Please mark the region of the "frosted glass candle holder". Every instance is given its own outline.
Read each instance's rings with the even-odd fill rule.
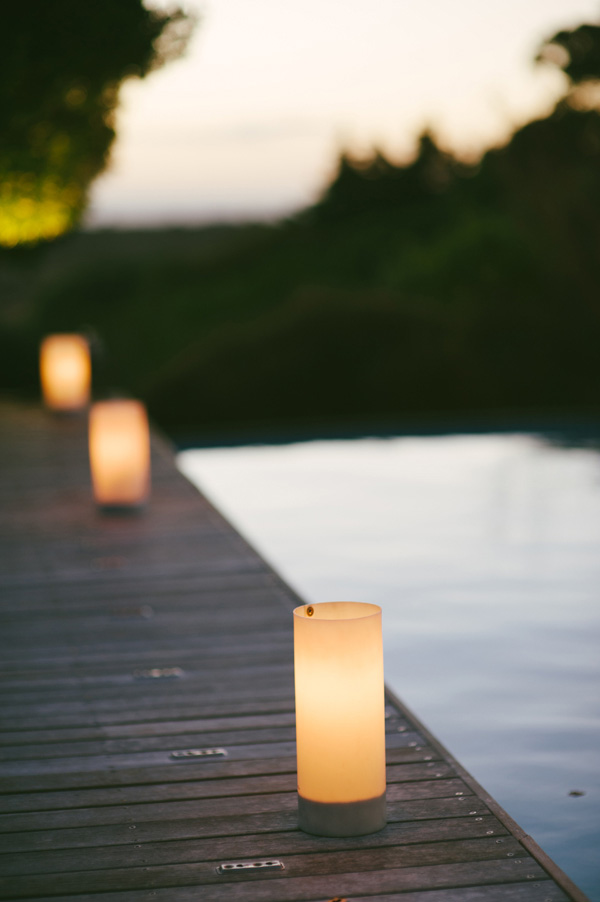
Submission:
[[[128,509],[141,507],[148,498],[150,486],[150,444],[148,418],[143,404],[134,400],[111,400],[92,404],[89,420],[89,455],[94,497],[97,504],[103,508]]]
[[[329,836],[354,836],[378,831],[386,825],[385,713],[381,608],[372,604],[349,602],[332,602],[298,607],[294,610],[294,646],[299,825],[307,833]]]
[[[75,334],[55,334],[45,337],[40,346],[40,379],[44,403],[49,409],[59,412],[75,412],[87,407],[90,397],[91,373],[91,365],[89,345],[82,336]]]

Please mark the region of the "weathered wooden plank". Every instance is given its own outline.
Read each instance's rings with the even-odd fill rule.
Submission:
[[[239,797],[235,815],[226,815],[220,799],[194,803],[203,806],[201,816],[165,822],[134,822],[133,815],[129,821],[114,825],[50,831],[33,831],[3,835],[3,848],[6,853],[29,852],[53,849],[127,845],[140,843],[220,836],[234,836],[297,830],[297,805],[295,793],[279,793],[266,796]],[[388,801],[388,823],[446,818],[487,816],[490,812],[485,806],[460,805],[457,798],[428,799]],[[480,811],[479,815],[471,815],[469,811]]]
[[[295,772],[295,754],[276,758],[252,757],[246,758],[210,759],[200,762],[196,759],[185,759],[151,767],[111,768],[106,767],[95,771],[69,772],[15,776],[0,779],[0,793],[37,792],[65,789],[129,786],[158,783],[183,782],[192,779],[196,780],[255,775],[264,775]],[[424,760],[427,753],[427,746],[392,749],[387,752],[388,763]],[[465,794],[473,792],[467,788]]]
[[[244,859],[278,857],[294,854],[388,847],[455,840],[488,838],[491,831],[508,858],[515,852],[514,841],[496,819],[490,816],[477,819],[472,818],[448,819],[391,824],[384,830],[369,837],[339,838],[312,837],[297,831],[250,836],[238,835],[234,840],[236,855]],[[137,843],[133,845],[86,848],[84,855],[79,849],[31,852],[26,858],[6,856],[2,863],[2,872],[5,877],[122,868],[138,868],[150,865],[165,865],[228,860],[232,853],[232,838],[220,837],[174,841],[167,844],[161,842]]]
[[[23,705],[42,705],[50,699],[55,699],[58,704],[76,701],[83,695],[88,702],[101,701],[107,703],[114,699],[129,698],[136,701],[141,695],[150,701],[162,693],[174,694],[180,687],[174,689],[175,677],[162,680],[144,678],[144,671],[163,668],[170,669],[174,667],[173,657],[165,661],[158,658],[151,668],[143,667],[101,679],[74,678],[62,683],[52,683],[48,686],[12,689],[10,697],[12,708]],[[182,687],[190,694],[200,687],[216,694],[229,694],[229,687],[238,687],[238,681],[231,671],[231,661],[228,669],[221,660],[203,669],[179,668],[182,672],[178,679]],[[245,683],[250,679],[260,692],[261,687],[272,689],[273,682],[287,684],[282,687],[289,694],[293,677],[293,668],[288,661],[275,659],[268,663],[258,656],[255,660],[241,663],[239,669],[239,682]],[[222,687],[227,687],[225,691],[221,691]],[[2,707],[0,712],[7,709]]]
[[[246,724],[236,724],[234,717],[229,720],[228,728],[222,725],[211,729],[209,721],[204,728],[194,730],[171,727],[171,731],[161,731],[159,735],[149,735],[129,738],[75,739],[71,738],[62,742],[54,735],[53,741],[44,741],[35,735],[25,744],[0,745],[0,761],[17,760],[23,761],[36,759],[121,754],[160,750],[170,751],[176,748],[219,745],[228,747],[240,744],[295,741],[295,728],[292,716],[288,715],[289,725],[274,726],[267,722],[253,726]],[[390,739],[390,747],[396,747],[396,729]]]
[[[131,621],[139,624],[140,620],[135,618],[135,613],[143,604],[154,624],[159,619],[176,618],[182,625],[181,633],[185,634],[184,622],[187,618],[200,619],[216,608],[234,608],[244,600],[246,608],[253,609],[283,600],[284,596],[269,587],[258,591],[248,591],[242,600],[242,591],[236,594],[207,592],[200,596],[194,593],[174,595],[150,594],[138,590],[135,594],[123,594],[106,591],[94,604],[88,600],[88,607],[61,604],[48,598],[43,607],[38,599],[24,603],[21,599],[11,600],[10,607],[7,603],[0,612],[0,623],[27,626],[27,622],[64,624],[68,622],[85,628],[85,621],[95,618],[110,623]],[[262,640],[264,645],[272,644],[271,635],[279,627],[281,634],[291,638],[289,623],[274,623],[269,631],[269,636]],[[225,643],[233,644],[236,634],[226,633],[222,638]],[[255,640],[260,642],[260,635]]]
[[[208,557],[201,562],[192,564],[171,564],[167,561],[158,564],[150,562],[133,567],[129,565],[112,569],[105,569],[106,563],[103,559],[91,562],[88,568],[65,566],[60,575],[53,572],[61,561],[54,556],[45,556],[39,560],[40,571],[28,568],[34,559],[29,556],[23,556],[22,565],[1,573],[4,588],[21,587],[76,582],[83,585],[87,582],[97,581],[99,571],[104,569],[103,578],[106,585],[111,581],[150,579],[156,577],[165,578],[191,576],[198,572],[205,575],[257,572],[264,572],[264,565],[252,558],[250,554],[243,555],[235,549],[231,549],[217,557]]]
[[[24,703],[3,706],[0,710],[0,717],[14,718],[16,723],[23,722],[23,713],[30,718],[43,717],[55,718],[70,714],[94,714],[128,712],[142,709],[156,710],[163,706],[167,715],[170,700],[176,701],[186,710],[186,703],[194,704],[201,689],[202,698],[207,703],[229,705],[229,710],[237,710],[236,706],[256,697],[259,706],[263,701],[276,699],[289,700],[291,688],[287,685],[274,684],[268,679],[262,681],[261,685],[237,683],[233,677],[225,683],[216,679],[209,685],[199,682],[199,686],[191,687],[189,681],[153,681],[145,693],[139,692],[131,698],[116,697],[107,699],[100,698],[87,701],[74,699],[62,702],[32,702],[29,706]],[[156,666],[168,668],[176,666],[176,660],[157,660]]]
[[[502,847],[488,837],[472,839],[398,845],[391,848],[385,846],[362,848],[353,848],[349,851],[337,851],[333,849],[315,852],[306,851],[302,854],[287,853],[284,860],[286,879],[290,880],[297,876],[342,873],[351,868],[354,872],[442,865],[447,863],[491,861],[521,854],[522,848],[513,837],[504,837]],[[222,877],[215,871],[219,860],[211,859],[176,865],[158,865],[149,862],[143,867],[128,866],[124,868],[114,867],[109,870],[86,871],[85,880],[89,891],[100,892],[168,886],[204,886],[221,883]],[[17,898],[40,894],[47,889],[47,876],[26,875],[22,877],[0,878],[0,892],[10,891]],[[76,873],[58,873],[53,875],[53,891],[64,896],[76,891],[81,884],[81,876]],[[283,857],[270,836],[268,846],[274,850],[261,855],[269,857]]]
[[[93,808],[98,811],[98,818],[102,817],[101,807],[107,806],[159,801],[214,797],[228,795],[244,795],[263,792],[293,791],[296,787],[296,774],[287,761],[287,770],[247,777],[242,775],[209,779],[212,770],[204,772],[204,779],[197,779],[188,782],[189,771],[170,771],[171,780],[167,781],[163,767],[156,773],[150,770],[144,772],[147,782],[82,789],[47,790],[42,792],[3,794],[1,800],[2,811],[6,814],[10,812],[39,812],[63,809]],[[455,796],[456,792],[463,790],[465,785],[462,780],[438,778],[413,781],[407,778],[407,771],[413,773],[411,764],[388,765],[387,778],[389,783],[403,782],[406,798],[438,798]],[[418,760],[419,754],[410,749],[404,751],[406,760]]]
[[[149,788],[143,803],[135,806],[128,802],[97,808],[85,808],[45,812],[36,811],[29,814],[0,814],[0,832],[51,830],[94,825],[118,824],[133,820],[137,823],[202,817],[205,811],[212,814],[217,806],[219,814],[224,816],[234,813],[246,813],[246,804],[252,805],[253,810],[261,810],[256,805],[272,802],[271,796],[275,793],[284,791],[296,793],[295,779],[290,775],[285,782],[279,777],[262,777],[262,791],[269,796],[261,796],[255,788],[254,793],[243,794],[244,782],[238,779],[237,793],[227,793],[213,780],[210,795],[205,786],[202,796],[197,791],[192,800],[184,800],[180,797],[174,802],[157,801]],[[424,798],[453,797],[458,792],[464,792],[464,784],[460,781],[451,779],[452,771],[447,765],[440,763],[439,767],[443,772],[443,778],[438,781],[427,779],[430,774],[422,765],[405,765],[397,768],[390,775],[387,795],[390,802]]]
[[[128,706],[120,709],[104,711],[87,705],[71,705],[66,712],[62,706],[45,706],[43,710],[36,708],[24,715],[21,709],[15,710],[10,719],[10,724],[16,731],[37,726],[54,728],[111,725],[159,722],[164,719],[207,717],[213,715],[234,716],[249,713],[266,713],[276,711],[286,712],[293,709],[293,698],[276,697],[268,698],[257,697],[255,701],[251,699],[200,700],[196,697],[183,700],[179,697],[171,704],[157,704],[153,706],[138,706],[135,710]],[[9,731],[9,721],[3,723],[3,729]]]
[[[187,662],[207,657],[215,657],[221,652],[236,657],[236,649],[242,649],[245,637],[246,654],[259,655],[265,646],[260,633],[238,631],[233,629],[226,639],[217,637],[213,634],[181,637],[153,636],[150,644],[147,637],[136,636],[120,643],[72,646],[59,644],[51,648],[38,648],[26,657],[15,650],[11,661],[7,655],[3,662],[2,672],[8,674],[31,674],[35,677],[37,671],[47,672],[49,676],[55,675],[63,669],[65,674],[75,671],[84,673],[88,670],[93,673],[97,669],[99,673],[124,671],[129,661],[131,670],[145,662],[152,664],[157,657],[176,657],[184,667]],[[289,641],[289,635],[274,632],[273,643],[283,646]],[[248,635],[252,636],[251,651],[248,650]],[[138,620],[137,616],[127,613],[124,617]]]
[[[128,552],[128,557],[120,554],[117,562],[113,559],[106,560],[105,555],[91,557],[81,555],[77,549],[61,544],[38,543],[35,547],[35,556],[46,572],[23,572],[22,562],[29,560],[32,546],[25,548],[15,543],[0,560],[0,573],[9,585],[33,585],[55,581],[61,582],[95,580],[99,571],[103,571],[104,581],[126,579],[149,578],[156,572],[164,576],[190,574],[197,572],[213,573],[232,570],[239,572],[241,568],[252,570],[264,569],[247,549],[243,542],[226,537],[220,538],[215,536],[207,543],[198,544],[198,549],[176,546],[170,548],[160,545],[161,553],[148,555],[143,548],[138,551],[134,546]],[[62,571],[57,572],[59,563]]]
[[[150,620],[132,622],[125,619],[118,621],[111,617],[86,618],[83,623],[73,622],[71,618],[62,618],[59,623],[56,619],[30,623],[7,622],[3,626],[4,640],[13,647],[13,654],[22,646],[31,655],[57,643],[69,646],[76,638],[81,645],[94,645],[96,641],[108,643],[116,640],[120,643],[130,641],[135,643],[140,641],[139,633],[142,628],[147,635],[159,631],[164,635],[182,636],[193,627],[205,635],[227,633],[228,628],[236,623],[238,633],[247,626],[249,633],[261,634],[273,621],[272,606],[266,601],[260,605],[250,605],[238,611],[232,608],[210,607],[210,618],[200,610],[176,617],[156,616]]]
[[[548,881],[541,882],[496,886],[463,887],[457,890],[451,889],[436,890],[423,892],[393,894],[361,896],[352,896],[352,902],[563,902],[568,898],[564,893]],[[320,898],[311,902],[321,902]]]
[[[220,736],[221,743],[235,741],[233,737],[229,740],[225,738],[229,733],[290,728],[294,731],[294,714],[290,712],[246,718],[242,716],[237,717],[126,724],[120,725],[39,730],[11,731],[1,736],[0,747],[0,758],[60,757],[66,755],[97,754],[172,747],[173,741],[187,744],[191,738],[210,734]],[[409,732],[409,724],[398,720],[388,723],[387,733]],[[276,738],[290,739],[282,734]]]
[[[87,740],[124,739],[138,737],[174,736],[186,733],[234,729],[255,729],[294,726],[295,720],[294,713],[290,711],[258,715],[243,715],[236,717],[217,717],[116,725],[74,728],[37,729],[11,732],[0,736],[0,745],[53,743],[82,742]],[[406,725],[406,721],[397,720],[394,724]]]
[[[356,897],[359,893],[371,896],[377,893],[423,890],[517,883],[521,884],[546,882],[547,874],[529,855],[517,859],[399,868],[387,868],[362,872],[348,871],[343,873],[298,877],[290,877],[285,872],[264,876],[227,877],[223,882],[202,887],[202,902],[317,902],[336,896]],[[88,894],[84,891],[69,897],[70,902],[148,902],[148,890],[139,890]],[[151,890],[153,902],[198,902],[199,891],[197,886],[170,887],[164,888],[157,886]],[[40,896],[31,897],[38,902],[56,902],[56,897]]]
[[[127,769],[143,766],[150,767],[171,761],[171,751],[184,750],[187,746],[179,742],[173,744],[173,748],[162,751],[141,751],[125,754],[93,755],[77,757],[41,758],[26,760],[14,759],[1,762],[0,773],[2,779],[49,774],[92,772],[109,768]],[[250,758],[263,759],[267,757],[295,757],[296,752],[295,741],[274,741],[268,742],[255,742],[251,744],[233,744],[226,747],[228,761]],[[416,733],[389,734],[387,747],[390,751],[396,748],[421,747],[422,738]],[[213,759],[207,759],[204,763],[207,768],[213,765]],[[182,760],[172,762],[174,766],[181,766]]]
[[[77,742],[55,743],[44,745],[5,746],[0,751],[0,761],[29,761],[67,758],[70,762],[73,758],[124,755],[154,751],[165,751],[169,753],[174,750],[201,747],[226,746],[228,750],[233,746],[239,745],[290,742],[295,742],[295,728],[293,726],[269,729],[265,728],[254,730],[184,733],[174,737],[170,736],[139,739],[106,740],[102,742]]]
[[[59,692],[66,697],[83,689],[102,696],[105,691],[109,693],[116,688],[119,692],[123,688],[140,689],[139,671],[153,668],[164,656],[173,661],[173,655],[155,650],[151,655],[147,655],[142,664],[137,655],[128,662],[113,661],[112,666],[96,672],[84,666],[79,666],[74,662],[67,663],[61,676],[50,674],[46,676],[26,673],[13,675],[3,680],[4,686],[11,699],[16,697],[34,701]],[[262,653],[258,650],[245,655],[220,654],[221,646],[215,642],[209,656],[197,652],[195,657],[189,656],[186,661],[179,652],[177,656],[178,667],[183,671],[181,677],[185,679],[201,679],[230,670],[238,660],[241,668],[247,668],[258,674],[272,672],[274,668],[289,671],[285,646],[274,651]],[[147,682],[140,687],[147,690]]]
[[[268,730],[294,726],[294,712],[276,712],[278,713],[247,716],[237,714],[221,717],[141,722],[102,726],[56,727],[52,729],[12,730],[1,736],[0,749],[5,757],[27,757],[38,748],[40,757],[59,756],[66,752],[71,755],[78,750],[83,753],[92,752],[102,744],[102,750],[106,749],[109,743],[125,742],[129,744],[119,749],[114,745],[113,749],[122,751],[131,746],[130,740],[142,741],[147,738],[149,743],[143,748],[150,748],[152,741],[165,737],[169,737],[231,731],[239,732],[247,730]],[[386,722],[387,743],[391,747],[398,746],[394,734],[411,732],[411,726],[404,718],[388,718]]]
[[[170,814],[181,818],[185,813],[181,803],[190,799],[201,799],[280,792],[296,792],[296,774],[279,774],[217,781],[204,780],[191,783],[153,784],[130,787],[110,787],[106,789],[37,794],[31,792],[32,799],[19,795],[2,799],[4,814],[0,816],[0,831],[48,829],[52,826],[99,825],[115,822],[121,816],[113,813],[113,807],[128,806],[128,817],[135,805],[143,805],[135,810],[135,821],[144,821],[150,817],[147,808],[161,801],[172,801],[177,803],[176,811]],[[397,801],[428,799],[454,799],[457,792],[464,792],[464,784],[456,778],[437,780],[419,780],[404,782],[397,785],[393,794]],[[477,804],[474,796],[466,794],[465,798],[470,804],[463,811],[464,816],[483,813],[483,808],[472,807]],[[60,801],[71,806],[67,811],[59,810]],[[46,815],[56,813],[60,816],[53,820]],[[18,816],[8,812],[24,812]]]
[[[86,580],[82,586],[73,581],[63,584],[13,588],[9,592],[5,590],[0,598],[0,606],[10,607],[31,604],[35,608],[45,610],[48,604],[56,605],[60,608],[86,610],[88,605],[92,607],[105,600],[109,591],[116,602],[136,600],[146,596],[151,604],[158,602],[167,604],[171,596],[174,604],[193,604],[196,598],[201,601],[205,594],[217,599],[222,595],[226,598],[239,594],[241,600],[263,589],[289,598],[292,594],[276,580],[271,572],[263,568],[246,573],[220,574],[210,574],[194,573],[188,576],[163,578],[159,575],[149,579],[113,582],[108,585],[102,581],[102,573],[98,572],[98,578],[92,583]]]
[[[286,599],[290,596],[276,584],[268,572],[257,569],[248,574],[208,574],[203,577],[196,574],[186,578],[170,577],[166,579],[159,576],[151,579],[140,579],[134,583],[124,580],[106,579],[102,572],[98,572],[96,580],[91,584],[86,580],[82,586],[72,581],[67,584],[58,583],[29,588],[12,589],[3,593],[0,609],[2,617],[18,617],[19,611],[24,615],[30,612],[49,617],[55,612],[79,617],[105,610],[105,601],[110,600],[116,604],[130,602],[143,596],[160,609],[187,611],[198,605],[234,605],[244,599],[249,603],[256,603],[266,597],[272,599]],[[102,558],[105,563],[122,562],[122,558],[118,556],[114,558]]]

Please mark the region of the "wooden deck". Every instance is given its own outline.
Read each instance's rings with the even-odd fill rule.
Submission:
[[[586,899],[390,692],[387,706],[389,826],[381,833],[357,839],[329,839],[306,836],[296,829],[292,612],[299,599],[208,502],[176,471],[170,446],[155,436],[153,451],[153,498],[143,516],[104,516],[95,511],[90,494],[84,421],[54,419],[38,409],[6,404],[0,407],[0,551],[3,718],[0,779],[0,898],[96,902],[325,902],[336,897],[354,902],[550,902]],[[224,864],[278,860],[284,869],[272,867],[217,870]],[[227,755],[173,756],[189,750],[224,749]]]

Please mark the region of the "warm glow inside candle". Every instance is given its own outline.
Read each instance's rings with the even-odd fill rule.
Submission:
[[[300,826],[308,832],[329,835],[352,835],[373,832],[385,826],[385,716],[381,610],[377,605],[349,602],[333,602],[311,606],[304,605],[294,610],[295,682],[298,783]]]
[[[40,374],[43,397],[47,408],[59,411],[73,411],[82,409],[89,404],[91,373],[90,353],[88,343],[82,336],[74,334],[56,334],[45,337],[40,346]]]
[[[143,404],[133,400],[112,400],[94,404],[91,409],[89,423],[89,450],[92,479],[95,501],[102,506],[137,506],[145,501],[149,491],[150,469],[150,449],[148,419]]]

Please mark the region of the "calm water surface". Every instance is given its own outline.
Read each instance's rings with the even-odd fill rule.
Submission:
[[[527,433],[309,442],[284,446],[248,447],[184,451],[178,459],[182,468],[308,602],[348,599],[380,604],[383,609],[386,681],[493,796],[595,902],[600,901],[600,453],[595,447],[558,444]]]

